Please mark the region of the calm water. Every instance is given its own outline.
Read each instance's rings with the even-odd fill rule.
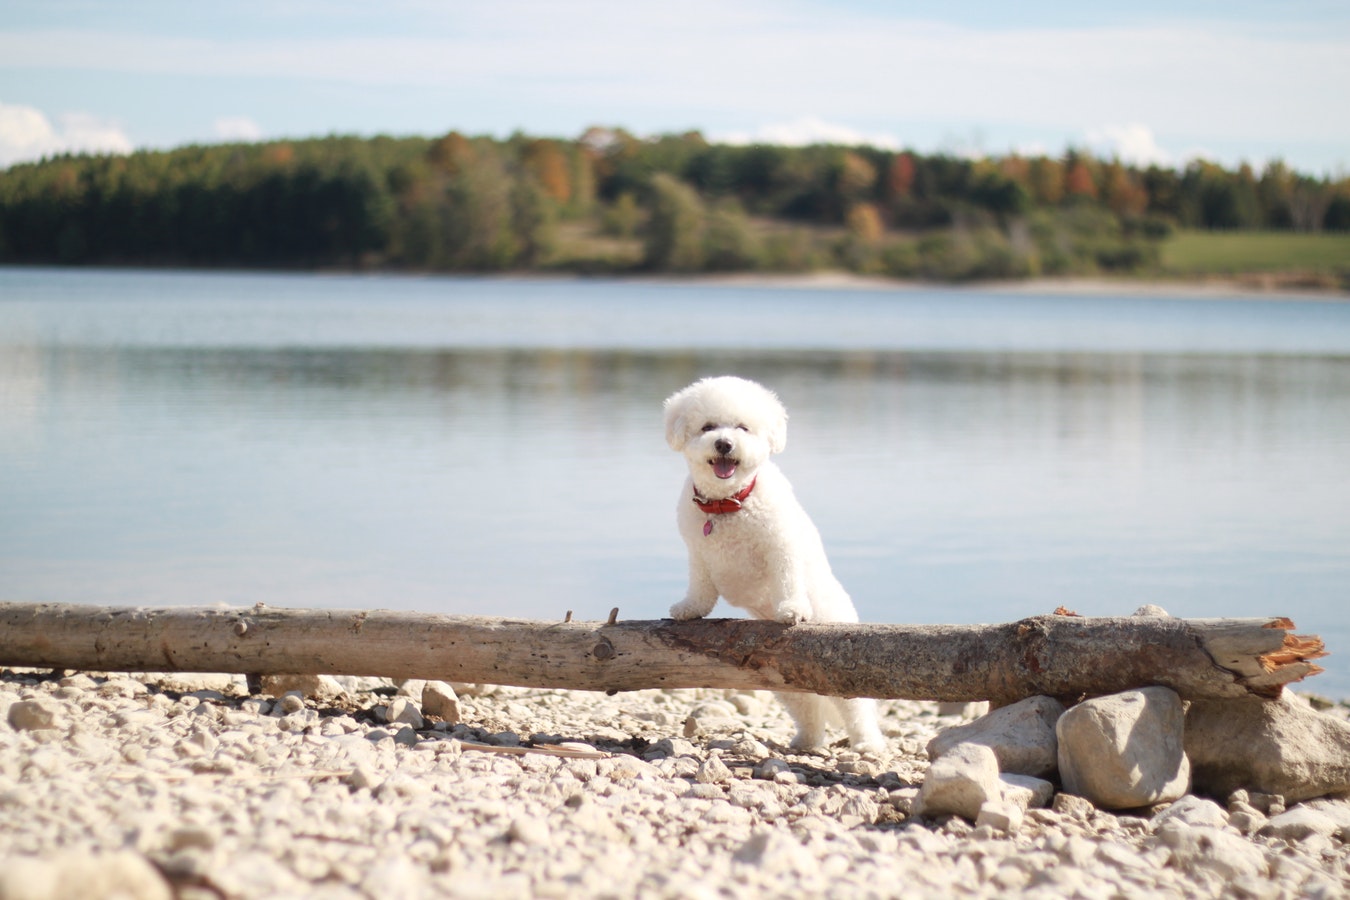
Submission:
[[[388,608],[552,618],[661,615],[683,590],[683,548],[672,523],[683,464],[662,442],[661,400],[702,374],[740,373],[775,387],[793,416],[782,464],[822,532],[837,572],[868,621],[1002,622],[1067,606],[1089,615],[1127,614],[1147,602],[1187,617],[1289,614],[1302,631],[1321,634],[1334,654],[1307,689],[1350,698],[1350,303],[1009,294],[980,290],[839,291],[645,283],[0,269],[0,599],[118,604],[253,604]]]

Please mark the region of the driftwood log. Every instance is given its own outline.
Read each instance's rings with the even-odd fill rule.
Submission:
[[[1148,685],[1166,685],[1186,699],[1278,696],[1283,686],[1322,670],[1310,661],[1325,654],[1319,637],[1292,635],[1293,622],[1283,618],[1184,619],[1165,617],[1092,618],[1060,613],[993,625],[816,624],[789,626],[758,620],[639,621],[551,622],[397,612],[270,608],[120,607],[0,603],[0,665],[100,671],[168,671],[389,676],[534,687],[613,691],[697,687],[782,690],[883,698],[1008,702],[1036,694],[1064,697],[1096,696]]]

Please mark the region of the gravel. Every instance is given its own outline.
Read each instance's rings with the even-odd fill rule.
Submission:
[[[1122,813],[1104,813],[1080,798],[1060,793],[1049,808],[1026,809],[991,799],[973,820],[910,815],[929,764],[925,747],[940,730],[966,721],[930,703],[887,701],[880,705],[891,756],[862,757],[840,744],[823,753],[800,755],[787,750],[793,724],[770,696],[707,690],[649,691],[619,694],[458,686],[450,723],[420,704],[424,686],[400,693],[396,684],[373,679],[341,679],[337,696],[249,696],[243,677],[73,674],[2,670],[0,685],[0,898],[70,898],[117,893],[126,897],[235,898],[268,897],[888,897],[1342,897],[1350,890],[1350,798],[1287,805],[1278,796],[1185,797],[1176,803]],[[438,709],[448,711],[455,693],[436,688]]]

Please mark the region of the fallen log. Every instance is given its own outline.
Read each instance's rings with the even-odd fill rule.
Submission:
[[[1278,696],[1284,685],[1321,671],[1311,660],[1325,655],[1320,637],[1292,635],[1293,623],[1284,618],[1183,619],[1166,617],[1096,618],[1057,614],[992,625],[807,624],[792,626],[746,619],[628,621],[552,622],[400,612],[273,608],[127,607],[0,603],[0,665],[100,671],[169,671],[390,676],[548,688],[617,691],[657,688],[769,689],[884,698],[1008,702],[1036,694],[1064,697],[1096,696],[1147,685],[1166,685],[1186,699]]]

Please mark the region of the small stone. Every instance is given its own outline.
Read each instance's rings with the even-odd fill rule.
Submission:
[[[520,816],[512,820],[506,835],[508,840],[528,846],[544,846],[549,843],[551,835],[547,822],[541,818],[529,816]]]
[[[1151,829],[1156,830],[1168,822],[1178,822],[1190,826],[1202,826],[1214,828],[1222,828],[1229,823],[1229,817],[1222,807],[1212,801],[1188,794],[1155,815],[1149,823]]]
[[[330,675],[266,675],[261,678],[261,692],[279,698],[293,692],[299,693],[302,698],[309,698],[320,701],[332,700],[343,693],[342,686]]]
[[[906,816],[911,815],[917,803],[920,788],[910,787],[904,787],[891,790],[888,794],[888,800],[893,808]]]
[[[683,738],[668,738],[657,741],[651,748],[652,752],[661,756],[672,757],[693,756],[696,752],[693,743]]]
[[[362,763],[353,768],[352,772],[346,777],[346,783],[353,789],[368,789],[373,791],[380,785],[381,781],[374,767]]]
[[[1228,824],[1244,835],[1253,835],[1269,821],[1266,816],[1254,809],[1232,811],[1229,815]]]
[[[1132,615],[1136,617],[1170,617],[1169,613],[1161,607],[1153,604],[1147,604],[1138,608]]]
[[[742,738],[734,743],[730,751],[734,755],[748,759],[762,759],[770,755],[770,749],[762,743],[751,738]]]
[[[218,835],[210,828],[203,826],[192,825],[175,828],[169,834],[166,845],[169,852],[175,852],[186,849],[204,849],[208,850],[214,847],[218,840]]]
[[[837,821],[846,828],[856,827],[860,825],[871,825],[876,822],[879,812],[879,805],[871,795],[854,792],[847,798],[836,816]]]
[[[1251,806],[1268,817],[1278,815],[1286,810],[1287,804],[1283,795],[1279,794],[1266,793],[1258,791],[1251,791],[1248,795]]]
[[[415,730],[424,728],[426,723],[415,702],[404,696],[395,696],[386,707],[385,719],[388,724],[405,724]]]
[[[1054,785],[1049,781],[1031,776],[1004,773],[999,776],[1002,784],[1002,801],[1024,810],[1047,807],[1051,803],[1054,796]]]
[[[691,785],[685,796],[698,799],[713,800],[720,800],[725,798],[725,792],[721,785],[712,783],[699,783],[697,782]]]
[[[61,715],[58,707],[45,699],[20,700],[10,705],[7,718],[11,727],[18,731],[54,730],[61,728]]]
[[[1003,799],[996,756],[989,747],[978,744],[959,744],[931,764],[921,787],[918,802],[918,812],[926,817],[954,814],[973,821],[985,803]]]
[[[695,775],[695,781],[702,784],[725,783],[731,780],[732,775],[728,767],[722,761],[720,757],[710,756],[699,767]]]
[[[757,868],[765,872],[777,874],[808,870],[814,866],[814,860],[810,852],[787,834],[773,829],[763,828],[753,833],[732,855],[733,862]]]
[[[1055,796],[1051,807],[1054,812],[1082,819],[1089,818],[1097,809],[1090,800],[1076,795],[1061,792]]]
[[[1259,836],[1278,838],[1292,843],[1302,841],[1314,836],[1328,837],[1338,832],[1338,824],[1334,818],[1319,810],[1303,806],[1297,806],[1270,818],[1257,832]]]
[[[1239,836],[1219,829],[1187,826],[1179,822],[1165,824],[1156,834],[1153,843],[1170,848],[1172,865],[1185,872],[1207,871],[1226,883],[1237,879],[1263,876],[1267,868],[1265,855],[1259,847]]]
[[[458,697],[452,686],[446,682],[433,680],[425,683],[422,688],[421,699],[422,709],[425,715],[433,716],[448,724],[460,723],[461,715]]]
[[[1017,832],[1021,827],[1024,815],[1024,809],[1014,804],[1002,801],[990,801],[981,805],[975,823],[977,827],[986,826],[997,832],[1009,834]]]
[[[791,771],[789,764],[780,758],[769,757],[762,760],[753,770],[752,774],[755,779],[773,780],[778,774]]]
[[[282,695],[278,700],[275,714],[286,715],[297,712],[305,708],[305,704],[304,695],[298,691],[290,691]]]

